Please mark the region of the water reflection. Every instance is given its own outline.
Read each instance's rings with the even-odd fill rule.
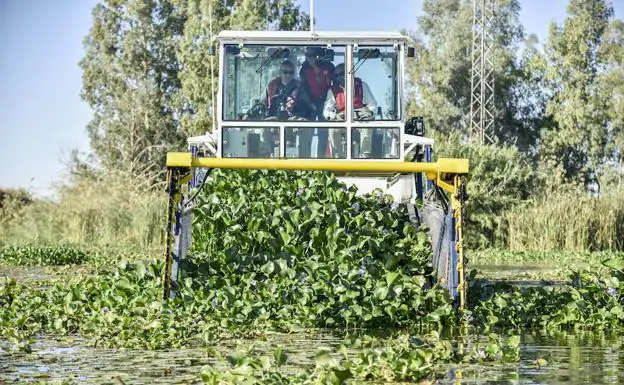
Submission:
[[[221,366],[218,360],[205,348],[164,351],[149,351],[134,349],[107,349],[87,347],[76,341],[62,341],[50,339],[41,339],[37,343],[32,354],[8,354],[6,350],[8,345],[0,340],[0,379],[7,381],[34,381],[62,379],[70,379],[77,383],[116,383],[118,378],[127,383],[186,383],[198,381],[201,367],[205,365]],[[520,361],[513,364],[449,365],[439,368],[437,384],[624,384],[624,333],[613,335],[590,333],[578,334],[559,333],[555,334],[523,334],[520,349]],[[337,348],[341,337],[327,334],[276,334],[267,336],[267,340],[258,340],[253,342],[260,354],[269,356],[277,345],[282,345],[288,350],[289,362],[288,371],[296,371],[298,367],[311,364],[316,350],[320,347]],[[248,349],[251,342],[242,340],[223,343],[216,349],[222,353]],[[539,367],[536,362],[539,358],[546,360],[547,364]]]
[[[448,366],[445,379],[440,381],[441,384],[585,384],[624,384],[624,352],[621,348],[624,344],[624,334],[610,335],[595,333],[574,334],[561,332],[554,334],[523,334],[520,349],[520,361],[514,364],[494,365],[462,366]],[[537,359],[546,360],[546,364],[542,366],[538,365]],[[458,370],[461,375],[457,375]]]

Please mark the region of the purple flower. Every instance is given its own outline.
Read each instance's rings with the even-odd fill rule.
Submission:
[[[610,287],[609,289],[608,287],[607,293],[611,296],[616,297],[618,293],[617,294],[617,289],[612,287]]]
[[[100,310],[103,311],[101,312],[105,314],[109,312],[109,308],[108,307],[104,307]]]
[[[365,263],[362,263],[359,269],[359,273],[360,277],[363,277],[366,272],[366,268],[364,264]]]
[[[399,207],[399,203],[396,203],[396,202],[392,204],[391,207],[392,210],[397,210]]]
[[[296,193],[296,196],[300,196],[302,194],[302,190],[300,190],[298,189]]]
[[[357,202],[351,205],[352,209],[356,211],[357,212],[359,212],[360,208],[360,204]]]
[[[377,197],[377,198],[381,200],[381,198],[382,200],[384,196],[383,192],[378,192]]]
[[[216,309],[218,305],[218,301],[216,297],[214,297],[212,301],[212,307]]]

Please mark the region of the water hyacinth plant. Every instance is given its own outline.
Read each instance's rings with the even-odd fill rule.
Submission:
[[[324,173],[300,173],[280,171],[224,171],[216,173],[200,195],[194,218],[192,257],[183,270],[194,284],[209,292],[215,304],[214,309],[235,324],[260,324],[268,322],[278,327],[357,327],[400,326],[448,323],[454,316],[450,298],[443,289],[434,286],[430,261],[431,249],[426,234],[409,223],[407,212],[380,191],[369,197],[357,196],[355,188],[348,188],[331,175]]]

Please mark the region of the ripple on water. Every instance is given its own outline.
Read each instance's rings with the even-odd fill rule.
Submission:
[[[69,342],[42,337],[33,347],[34,353],[10,355],[0,352],[0,378],[9,382],[17,380],[38,381],[45,379],[70,379],[77,383],[119,383],[118,378],[127,383],[146,384],[199,383],[199,372],[204,365],[221,367],[221,363],[206,348],[152,351],[132,349],[109,349],[89,347],[75,340]],[[520,348],[520,361],[512,364],[463,365],[447,365],[439,369],[440,384],[587,384],[624,384],[624,334],[610,336],[592,333],[576,334],[559,333],[550,335],[540,334],[524,334]],[[290,370],[310,364],[318,347],[337,347],[341,338],[337,336],[322,334],[303,334],[271,335],[264,341],[252,341],[261,354],[269,355],[277,345],[282,345],[288,350]],[[214,348],[222,353],[248,349],[252,342],[244,340],[233,340]],[[537,359],[546,360],[546,365],[538,366]],[[0,347],[7,346],[0,342]]]

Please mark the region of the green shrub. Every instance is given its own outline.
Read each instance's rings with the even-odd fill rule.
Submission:
[[[466,214],[466,239],[468,247],[474,249],[479,249],[491,247],[502,247],[506,245],[505,233],[500,230],[504,213],[511,208],[527,199],[534,190],[534,176],[529,159],[514,147],[502,147],[494,145],[463,144],[456,135],[449,138],[438,141],[434,152],[437,158],[442,157],[468,158],[470,166],[467,187],[468,198]]]
[[[84,262],[89,259],[89,254],[78,248],[67,246],[20,245],[12,245],[0,247],[0,263],[6,263],[14,265],[35,266],[60,265],[79,264]]]
[[[0,211],[8,206],[21,206],[29,204],[33,202],[32,196],[26,191],[22,189],[4,189],[0,188]],[[0,218],[2,217],[0,214]]]

